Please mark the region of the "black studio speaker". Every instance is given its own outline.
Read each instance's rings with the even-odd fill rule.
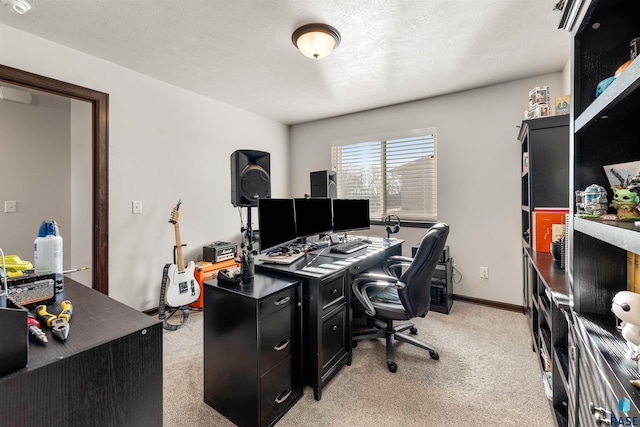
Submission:
[[[326,170],[322,171],[310,172],[311,192],[311,197],[322,197],[337,198],[337,178],[336,172]]]
[[[237,150],[231,154],[231,202],[233,206],[240,206],[245,207],[258,205],[258,198],[269,198],[271,189],[270,182],[270,153],[254,150]]]

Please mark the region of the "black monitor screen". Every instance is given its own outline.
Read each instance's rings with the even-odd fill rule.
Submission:
[[[333,199],[333,230],[337,232],[340,231],[346,231],[370,228],[369,201],[368,199]]]
[[[296,215],[296,231],[298,237],[305,237],[331,231],[332,229],[332,206],[330,198],[310,198],[308,199],[294,199],[294,203]]]
[[[258,199],[259,230],[260,240],[260,250],[263,251],[281,244],[296,239],[296,233],[293,199]]]

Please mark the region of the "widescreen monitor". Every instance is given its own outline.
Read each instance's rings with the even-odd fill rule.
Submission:
[[[296,235],[301,238],[332,231],[332,203],[330,198],[300,198],[294,200],[296,224]]]
[[[366,229],[370,228],[369,199],[333,199],[333,230],[336,232]]]
[[[290,241],[296,239],[295,217],[293,199],[276,199],[267,198],[258,200],[259,229],[260,241],[260,250],[264,251]]]

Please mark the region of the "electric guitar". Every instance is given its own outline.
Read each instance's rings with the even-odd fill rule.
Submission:
[[[190,304],[198,299],[200,295],[200,287],[196,280],[194,275],[195,267],[195,263],[191,260],[185,269],[184,265],[178,220],[179,215],[178,212],[181,202],[180,200],[173,210],[169,222],[174,225],[177,256],[177,264],[171,264],[168,269],[166,291],[166,304],[172,307],[178,307]]]

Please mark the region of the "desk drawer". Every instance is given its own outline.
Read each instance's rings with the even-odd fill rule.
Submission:
[[[260,317],[261,319],[279,310],[289,306],[296,302],[297,302],[296,294],[297,286],[293,286],[275,294],[261,301],[260,302]]]
[[[295,305],[289,305],[289,306],[274,313],[267,317],[261,319],[259,324],[260,336],[260,373],[264,373],[273,367],[277,363],[290,354],[298,345],[294,332],[297,330],[296,325],[297,310]]]
[[[282,361],[269,371],[262,376],[260,382],[260,413],[261,411],[260,422],[261,426],[271,425],[293,402],[295,402],[301,393],[301,385],[297,383],[296,377],[293,371],[294,362],[298,354],[294,353]]]
[[[345,297],[345,278],[343,274],[339,276],[322,283],[322,302],[323,316],[327,310],[343,301]]]
[[[333,314],[329,315],[323,322],[322,327],[322,372],[323,374],[332,366],[335,359],[339,358],[347,351],[345,347],[346,335],[346,306],[338,310]]]

